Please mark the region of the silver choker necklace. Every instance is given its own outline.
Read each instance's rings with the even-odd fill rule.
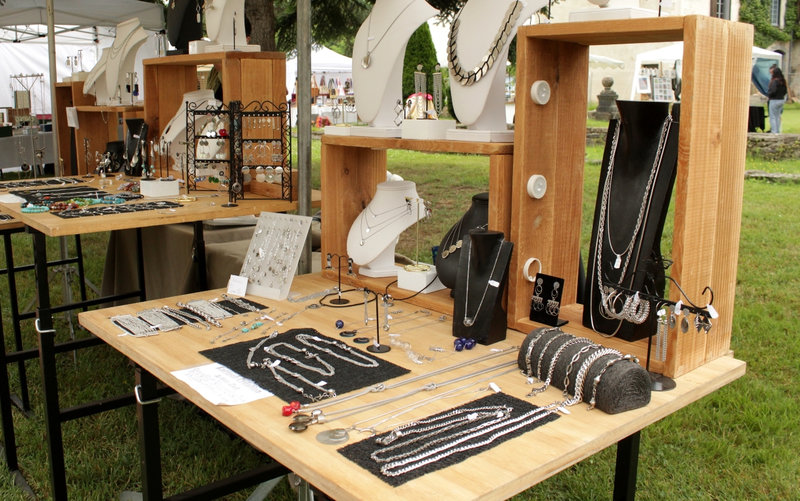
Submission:
[[[514,27],[522,11],[520,1],[516,0],[508,9],[505,17],[505,21],[497,33],[486,54],[480,60],[480,64],[469,71],[464,69],[457,53],[457,37],[460,25],[460,16],[463,10],[458,13],[452,24],[448,38],[447,52],[448,56],[448,65],[453,74],[454,79],[463,86],[469,86],[476,83],[488,73],[499,57],[505,44],[513,32]]]

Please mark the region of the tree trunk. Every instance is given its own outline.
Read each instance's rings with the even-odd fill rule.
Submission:
[[[245,14],[251,25],[250,44],[255,44],[260,45],[262,51],[272,51],[276,50],[275,35],[275,23],[274,0],[246,0],[245,5]]]

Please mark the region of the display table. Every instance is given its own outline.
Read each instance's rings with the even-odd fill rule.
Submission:
[[[193,223],[196,230],[195,240],[196,258],[202,260],[205,255],[201,221],[224,217],[257,215],[263,212],[285,212],[297,209],[296,202],[277,200],[240,200],[235,207],[221,207],[226,198],[200,197],[197,201],[185,204],[181,207],[147,211],[65,219],[50,213],[24,213],[19,203],[0,203],[0,212],[8,214],[27,227],[33,238],[38,308],[37,328],[43,391],[45,398],[45,416],[52,489],[55,499],[66,499],[66,472],[61,431],[61,424],[69,420],[120,407],[134,402],[131,395],[66,409],[60,409],[55,354],[59,352],[99,344],[96,338],[81,339],[56,345],[52,317],[56,312],[108,303],[109,298],[99,298],[56,307],[51,304],[47,270],[46,238],[75,235],[107,231],[151,227],[177,223]],[[144,300],[144,282],[140,272],[139,291],[129,295]],[[105,191],[115,192],[118,181],[106,178]],[[94,178],[87,184],[100,188],[98,179]],[[5,447],[17,447],[14,443],[5,437]],[[205,263],[197,262],[201,271],[205,269]]]
[[[226,320],[221,328],[208,332],[185,328],[145,338],[124,337],[109,321],[110,315],[131,314],[148,307],[173,306],[179,300],[220,297],[222,290],[80,313],[79,323],[141,367],[142,400],[149,399],[143,389],[152,384],[152,376],[166,384],[267,455],[335,499],[427,499],[437,492],[453,499],[505,499],[622,440],[615,496],[631,498],[635,484],[638,431],[744,375],[746,363],[725,355],[677,378],[674,391],[655,393],[647,407],[611,416],[596,410],[586,413],[586,403],[570,407],[572,413],[455,465],[425,475],[394,488],[338,453],[337,447],[316,441],[317,432],[345,426],[387,410],[383,407],[325,424],[314,425],[301,434],[288,430],[289,419],[281,415],[282,400],[273,396],[244,405],[228,406],[213,405],[171,372],[211,362],[198,352],[209,349],[216,331],[226,330],[239,323],[236,317]],[[399,339],[410,344],[419,353],[432,354],[428,346],[446,347],[446,352],[434,354],[436,360],[419,365],[412,363],[400,347],[375,357],[409,368],[411,377],[489,353],[489,349],[519,346],[525,335],[509,329],[506,341],[457,353],[453,352],[450,321],[416,330],[408,330],[431,322],[429,318],[398,325]],[[139,406],[140,430],[147,477],[143,480],[145,499],[161,499],[159,451],[150,434],[157,432],[156,404]],[[324,335],[337,338],[334,319],[342,318],[347,328],[363,325],[362,307],[332,310],[326,308],[304,311],[279,329],[314,328]],[[507,394],[541,406],[563,399],[560,390],[551,388],[533,398],[524,397],[531,388],[516,369],[492,380]],[[470,391],[418,408],[402,416],[402,422],[427,416],[478,398],[486,394]],[[331,282],[316,275],[295,277],[291,291],[306,295],[332,286]],[[516,352],[442,375],[433,380],[442,381],[482,367],[517,358]],[[248,298],[284,312],[301,311],[308,303],[277,302],[252,297]],[[413,385],[385,394],[369,394],[340,405],[346,408],[408,391]],[[238,337],[236,342],[251,340],[254,346],[260,337],[253,333]],[[394,307],[409,313],[417,307],[397,302]],[[349,444],[367,437],[352,431]],[[419,400],[431,396],[427,393],[413,397]],[[358,307],[361,293],[353,294]],[[392,405],[399,406],[410,403],[404,400]],[[365,330],[363,335],[374,335],[374,331]]]

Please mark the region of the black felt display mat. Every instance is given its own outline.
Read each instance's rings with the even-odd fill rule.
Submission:
[[[347,458],[374,474],[393,487],[399,486],[408,481],[461,462],[471,457],[511,439],[533,430],[558,418],[558,414],[554,413],[544,417],[537,421],[505,435],[496,438],[494,442],[469,450],[455,453],[449,456],[398,476],[393,477],[383,475],[380,470],[384,463],[379,463],[371,459],[370,455],[381,446],[376,443],[376,439],[385,436],[388,432],[340,448],[339,452]],[[494,393],[487,396],[458,407],[424,418],[425,419],[449,413],[456,409],[484,406],[505,405],[512,407],[511,419],[538,408],[537,406],[503,393]],[[392,454],[399,454],[403,452],[404,448],[397,448]],[[410,444],[409,449],[417,448],[420,444]],[[478,442],[488,437],[484,436],[473,439]],[[536,447],[533,442],[530,447]],[[470,444],[469,440],[463,444]]]
[[[335,367],[335,375],[328,377],[289,364],[285,366],[314,382],[326,380],[325,388],[333,388],[338,395],[377,384],[407,374],[409,370],[381,359],[379,355],[366,352],[349,345],[355,352],[376,360],[379,366],[373,368],[366,368],[357,366],[324,353],[320,353],[326,361]],[[297,401],[301,403],[310,403],[309,399],[275,380],[269,369],[249,368],[245,365],[249,349],[258,344],[259,340],[253,340],[202,351],[201,354],[215,362],[222,364],[240,375],[253,381],[261,387],[271,392],[286,402]],[[323,335],[311,328],[292,329],[280,334],[263,345],[253,357],[253,362],[261,362],[265,356],[263,347],[278,342],[285,342],[298,346],[302,346],[299,342],[294,340],[296,334],[311,334],[330,341],[344,342]],[[290,382],[299,386],[306,386],[308,393],[317,393],[317,390],[284,374],[279,373]],[[338,353],[346,354],[345,352],[332,348]]]

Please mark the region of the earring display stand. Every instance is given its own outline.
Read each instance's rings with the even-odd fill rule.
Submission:
[[[264,212],[260,215],[244,260],[240,274],[248,278],[247,293],[271,299],[282,300],[287,297],[311,223],[311,217]]]

